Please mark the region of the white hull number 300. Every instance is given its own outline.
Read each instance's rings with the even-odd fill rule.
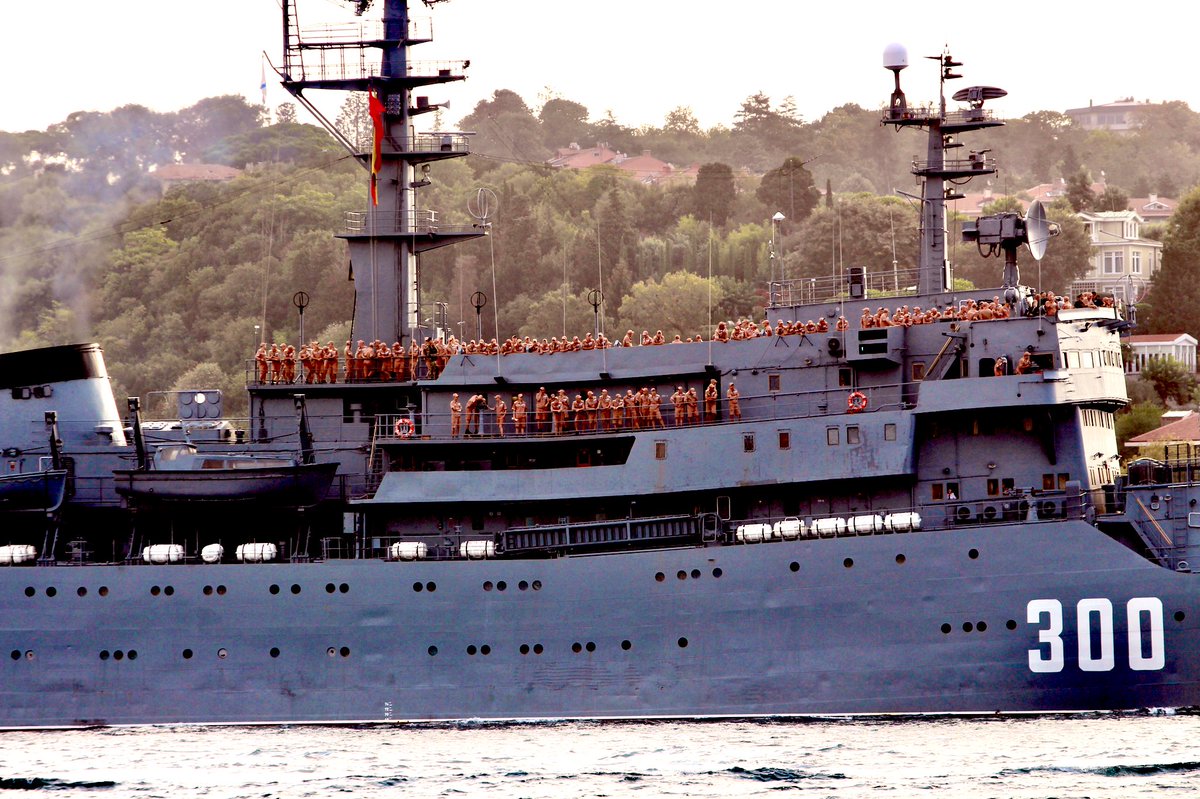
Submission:
[[[1106,598],[1084,598],[1077,603],[1075,611],[1075,635],[1078,647],[1077,667],[1083,672],[1101,672],[1114,670],[1116,660],[1116,645],[1114,631],[1114,611],[1112,602]],[[1165,662],[1163,604],[1158,597],[1134,597],[1127,602],[1125,610],[1128,666],[1136,671],[1162,670]],[[1039,646],[1028,651],[1029,669],[1035,673],[1057,673],[1065,669],[1063,604],[1057,599],[1035,599],[1027,604],[1027,623],[1039,626]]]

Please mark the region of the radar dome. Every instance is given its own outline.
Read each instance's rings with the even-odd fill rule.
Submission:
[[[891,43],[885,47],[883,57],[883,64],[886,69],[893,70],[900,70],[908,67],[908,57],[906,47],[898,43]]]

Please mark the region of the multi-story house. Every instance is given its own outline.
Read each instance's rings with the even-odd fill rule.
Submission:
[[[1091,267],[1087,273],[1072,283],[1071,294],[1075,296],[1084,291],[1108,293],[1125,302],[1137,302],[1147,291],[1151,282],[1161,265],[1162,242],[1140,237],[1140,226],[1145,222],[1136,211],[1082,212],[1078,215],[1090,237],[1092,250]]]

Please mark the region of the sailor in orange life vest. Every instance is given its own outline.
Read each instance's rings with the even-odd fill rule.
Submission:
[[[730,421],[735,421],[740,420],[741,416],[740,405],[740,393],[736,388],[733,381],[731,380],[726,393],[728,403],[729,415]]]

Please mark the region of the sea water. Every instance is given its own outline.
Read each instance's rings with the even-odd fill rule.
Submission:
[[[158,727],[0,733],[0,795],[48,794],[58,797],[208,797],[215,799],[267,799],[273,797],[527,797],[543,799],[634,796],[697,797],[995,797],[1080,798],[1176,797],[1200,794],[1200,715],[1160,714],[1025,717],[656,722],[481,723],[355,727]]]

